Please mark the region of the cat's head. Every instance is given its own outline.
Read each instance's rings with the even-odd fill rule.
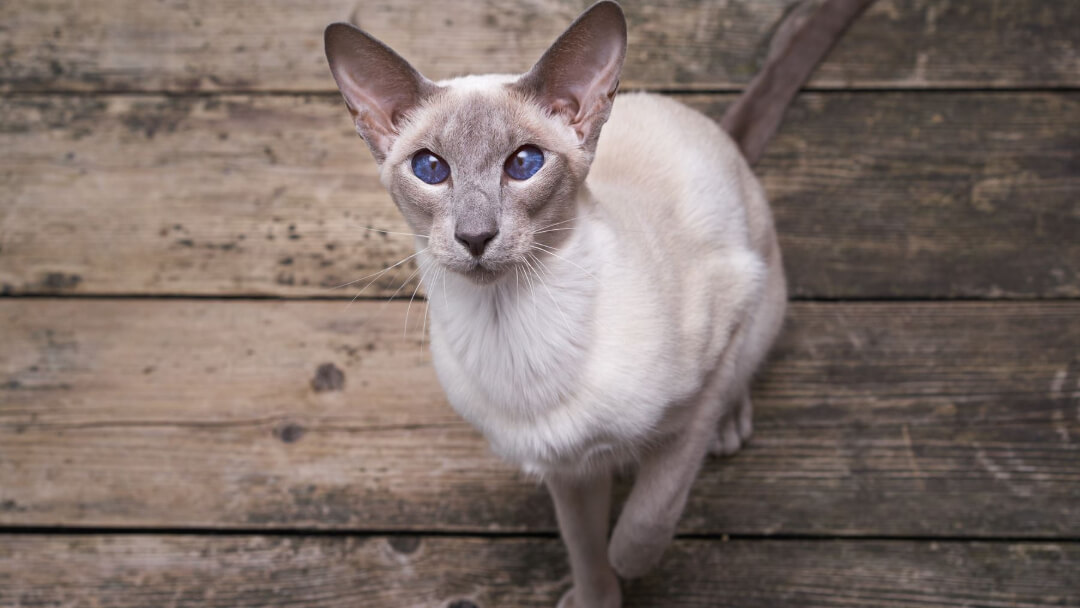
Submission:
[[[356,27],[345,23],[330,24],[325,33],[326,52],[333,75],[354,119],[358,133],[364,138],[380,167],[381,179],[415,233],[428,236],[428,252],[437,262],[480,283],[492,282],[544,247],[556,246],[567,234],[576,213],[576,197],[591,164],[600,131],[611,110],[626,49],[626,23],[620,7],[613,2],[599,2],[582,14],[553,44],[530,71],[520,76],[470,76],[433,84],[387,46]]]

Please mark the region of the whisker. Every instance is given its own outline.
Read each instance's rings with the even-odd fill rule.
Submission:
[[[449,271],[444,268],[442,275],[442,282],[444,302],[444,306],[449,310],[446,282],[446,277]]]
[[[425,311],[421,333],[420,352],[422,358],[424,347],[424,342],[427,336],[427,325],[428,319],[431,313],[431,308],[430,304],[432,292],[429,290],[427,301],[428,303],[425,307]],[[445,272],[445,267],[440,268],[436,268],[435,276],[432,279],[432,286]]]
[[[537,272],[533,267],[526,254],[525,256],[522,256],[521,260],[526,266],[526,270],[523,270],[522,275],[525,279],[531,293],[535,291],[535,286],[528,271]],[[538,325],[538,313],[535,296],[530,298],[533,304],[532,309],[533,324]]]
[[[540,228],[537,230],[544,230],[570,222],[575,220],[579,217],[574,215],[574,217],[558,222]]]
[[[383,274],[427,250],[429,248],[424,248],[392,265],[382,270],[360,278],[334,287],[326,288],[327,291],[338,289],[354,284],[372,277],[376,277],[368,285],[369,285],[379,278],[377,277]],[[365,290],[367,285],[365,285]]]
[[[380,278],[377,276],[362,287],[350,300],[345,307],[346,311],[362,294],[367,288]],[[395,281],[399,271],[395,269],[393,277]],[[399,265],[400,263],[386,269],[384,272],[392,269]],[[407,284],[408,279],[407,277],[406,282]],[[410,275],[410,279],[411,277],[413,275]],[[415,274],[415,270],[414,272],[413,274]],[[399,289],[400,291],[400,286]],[[395,294],[396,296],[396,291]]]
[[[407,307],[407,311],[404,324],[403,337],[407,337],[409,315],[411,311],[411,306],[420,286],[424,283],[424,280],[427,275],[428,271],[434,268],[437,269],[436,265],[431,267],[426,268],[419,279],[410,299]]]
[[[393,294],[384,301],[383,305],[380,309],[380,311],[385,309],[385,308],[398,294],[407,284],[409,281],[421,271],[421,266],[419,265],[402,283]]]
[[[577,230],[577,227],[566,227],[556,228],[542,227],[531,233],[535,235],[548,233],[556,231],[564,231]],[[635,230],[625,227],[620,227],[618,231],[626,233],[647,234],[650,232],[643,230]]]
[[[576,263],[556,253],[555,252],[554,248],[534,242],[533,247],[540,251],[547,253],[568,263],[576,267],[594,280],[599,282],[599,279],[594,275]]]
[[[563,319],[565,326],[567,330],[568,336],[572,336],[573,332],[570,327],[569,321],[554,295],[538,272],[537,278],[541,285],[547,292],[553,303]],[[543,263],[543,262],[531,254],[529,254],[537,264],[541,266],[547,271],[547,267]]]
[[[367,230],[382,234],[399,235],[417,237],[427,239],[431,237],[428,235],[421,235],[412,233],[398,232],[391,231],[370,227],[364,227],[365,230]]]
[[[572,261],[557,254],[552,251],[545,251],[541,249],[540,251],[543,251],[561,259],[566,262],[575,266],[595,280],[599,283],[599,279],[582,267]],[[598,326],[607,329],[607,327],[604,322],[599,319],[593,319],[593,323]],[[543,262],[534,256],[533,256],[537,263],[543,264],[546,270],[548,267]],[[555,306],[558,306],[557,301]]]

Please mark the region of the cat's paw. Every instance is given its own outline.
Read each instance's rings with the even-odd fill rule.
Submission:
[[[613,576],[611,582],[605,585],[603,589],[587,599],[584,595],[579,596],[576,587],[569,590],[562,596],[556,608],[621,608],[622,604],[621,590],[617,580]]]
[[[749,396],[743,398],[732,412],[722,418],[717,429],[717,434],[709,451],[712,455],[723,456],[729,456],[735,454],[750,438],[753,429],[752,416],[752,403]]]
[[[657,565],[674,535],[674,527],[668,527],[652,522],[625,522],[621,518],[612,535],[608,549],[609,562],[620,578],[633,579],[641,577]]]

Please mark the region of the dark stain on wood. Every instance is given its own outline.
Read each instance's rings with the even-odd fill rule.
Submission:
[[[19,505],[15,500],[9,499],[4,500],[0,501],[0,511],[9,512],[16,512],[25,511],[25,508]]]
[[[16,379],[12,379],[3,384],[0,384],[0,389],[14,391],[18,390],[25,391],[71,391],[73,387],[71,384],[63,382],[56,383],[44,382],[38,382],[30,383]]]
[[[288,492],[293,508],[307,513],[312,517],[322,522],[324,526],[346,526],[363,520],[363,514],[357,511],[364,502],[356,500],[354,488],[340,487],[324,487],[311,484],[289,488]],[[262,516],[266,523],[285,523],[280,513],[267,513]],[[255,524],[259,517],[254,512],[248,520]]]
[[[82,278],[79,274],[58,272],[47,272],[40,281],[40,285],[47,290],[57,291],[74,289],[82,282]]]
[[[387,542],[398,554],[408,555],[414,553],[420,547],[422,540],[420,536],[408,535],[401,535],[399,536],[392,536],[388,537]]]
[[[339,391],[343,389],[345,385],[345,375],[342,370],[332,363],[324,363],[317,368],[315,376],[310,383],[315,392],[335,391]]]
[[[301,424],[290,422],[275,428],[274,435],[284,443],[294,443],[300,440],[307,431]]]
[[[121,118],[121,122],[131,131],[143,134],[148,139],[153,139],[158,132],[172,133],[190,114],[193,107],[199,102],[204,108],[206,104],[192,98],[180,97],[171,97],[166,103],[162,104],[155,101],[143,102],[136,102],[131,112],[125,113]]]

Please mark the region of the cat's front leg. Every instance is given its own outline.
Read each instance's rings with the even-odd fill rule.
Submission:
[[[568,477],[554,477],[547,479],[546,483],[555,505],[561,535],[568,552],[574,586],[563,596],[557,608],[619,608],[621,604],[621,592],[618,580],[608,561],[607,548],[607,536],[611,498],[611,474],[605,471],[586,478]]]
[[[673,538],[677,524],[685,507],[687,497],[715,433],[710,424],[692,423],[682,432],[651,452],[642,460],[636,480],[613,532],[608,551],[609,561],[619,575],[627,579],[639,577],[656,565]]]

